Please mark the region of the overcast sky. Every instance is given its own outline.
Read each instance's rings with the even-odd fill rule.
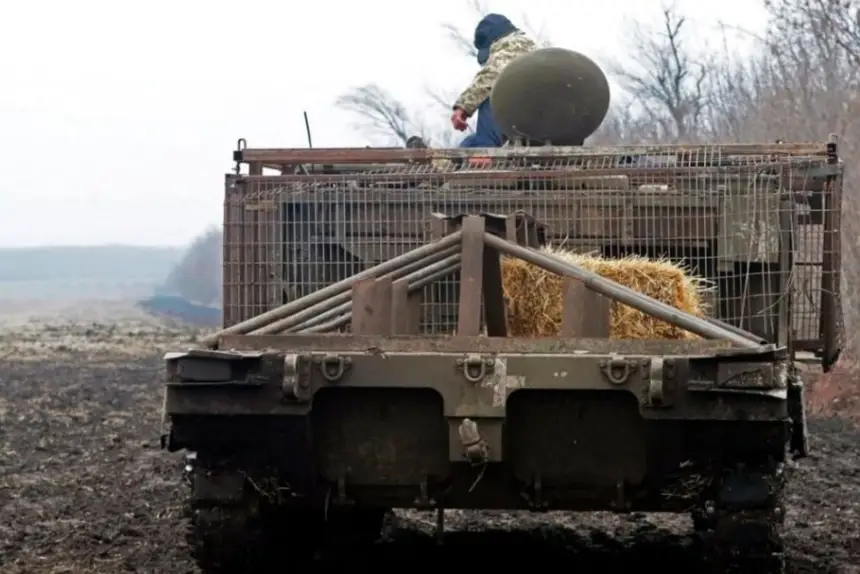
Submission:
[[[0,242],[1,246],[119,243],[180,246],[220,219],[224,173],[231,168],[231,152],[238,137],[246,137],[251,147],[305,147],[302,110],[309,112],[315,147],[366,145],[367,139],[350,127],[354,120],[331,105],[337,96],[352,86],[375,81],[414,107],[427,106],[423,86],[434,83],[454,90],[466,84],[478,65],[459,55],[440,30],[441,23],[454,21],[471,32],[477,20],[463,0],[409,2],[402,0],[242,0],[150,0],[142,3],[110,0],[31,0],[0,3],[0,164],[3,186],[0,192]],[[652,24],[660,14],[661,0],[519,0],[496,0],[491,7],[518,22],[526,5],[531,23],[542,26],[555,44],[591,54],[598,62],[623,55],[625,23],[633,19]],[[675,4],[688,14],[702,37],[716,40],[719,21],[757,31],[763,27],[765,15],[754,0],[678,0]]]

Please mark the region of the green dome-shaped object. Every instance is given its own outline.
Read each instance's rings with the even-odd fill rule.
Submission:
[[[535,142],[548,142],[554,145],[579,145],[599,127],[608,112],[610,97],[610,89],[606,76],[596,63],[582,53],[560,48],[545,48],[519,56],[504,68],[493,87],[490,101],[495,119],[502,131],[510,138],[522,138]]]

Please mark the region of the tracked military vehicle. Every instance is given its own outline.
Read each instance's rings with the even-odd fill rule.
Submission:
[[[435,509],[441,536],[445,508],[689,513],[703,542],[704,569],[782,572],[785,460],[807,453],[802,383],[794,364],[803,358],[830,369],[840,352],[839,212],[842,166],[835,139],[824,143],[705,146],[604,147],[546,145],[488,150],[378,149],[254,149],[239,145],[236,171],[225,176],[223,328],[200,348],[167,354],[164,447],[188,452],[190,544],[204,572],[262,572],[307,558],[320,544],[369,544],[377,537],[388,508]],[[680,261],[712,287],[709,317],[689,315],[541,249],[547,244],[610,258],[633,254]],[[510,337],[502,278],[503,258],[518,258],[565,278],[563,320],[557,337]],[[608,336],[607,300],[635,308],[692,333],[684,340],[625,340]]]

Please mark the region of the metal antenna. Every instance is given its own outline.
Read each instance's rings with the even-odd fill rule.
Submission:
[[[308,146],[311,150],[313,148],[311,132],[310,128],[308,115],[306,111],[303,112],[305,122]]]

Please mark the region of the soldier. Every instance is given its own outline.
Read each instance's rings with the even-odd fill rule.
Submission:
[[[478,111],[479,115],[475,131],[461,142],[460,147],[500,147],[505,144],[506,139],[493,118],[490,102],[490,95],[495,82],[504,67],[519,56],[537,49],[536,43],[514,26],[507,17],[497,14],[488,14],[478,24],[475,31],[474,46],[478,50],[477,59],[482,68],[476,75],[472,82],[462,93],[453,106],[454,112],[450,119],[455,130],[464,131],[468,126],[467,120]]]

